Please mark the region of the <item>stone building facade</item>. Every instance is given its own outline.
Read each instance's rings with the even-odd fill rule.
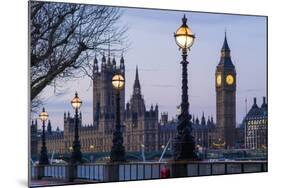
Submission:
[[[255,97],[251,108],[244,119],[244,123],[245,143],[245,148],[250,149],[267,149],[268,145],[268,109],[265,96],[264,98],[263,96],[263,102],[261,106],[260,107],[257,105],[257,101]]]
[[[240,147],[244,146],[250,149],[257,149],[267,147],[267,106],[265,99],[261,107],[257,107],[256,98],[252,107],[245,118],[241,127],[236,128],[236,72],[230,56],[230,50],[225,36],[224,42],[221,51],[221,58],[216,70],[216,116],[217,122],[215,123],[212,116],[206,119],[204,112],[199,120],[193,116],[192,123],[192,132],[196,145],[201,147],[218,149]],[[145,103],[144,96],[141,91],[141,85],[138,68],[136,68],[135,78],[133,86],[133,92],[127,103],[125,103],[125,90],[121,91],[121,98],[120,102],[121,110],[121,122],[124,140],[125,150],[138,152],[143,149],[147,152],[161,150],[169,141],[171,144],[176,133],[177,120],[168,121],[168,113],[161,113],[161,117],[159,121],[159,110],[157,104],[147,109]],[[122,56],[118,67],[115,58],[108,57],[107,60],[103,55],[100,67],[97,58],[94,59],[93,76],[93,124],[89,125],[83,125],[82,114],[79,114],[79,134],[82,152],[110,152],[112,145],[112,135],[115,128],[115,92],[112,86],[111,80],[114,74],[120,73],[125,77],[125,62]],[[48,123],[46,138],[46,142],[49,153],[58,153],[62,154],[71,152],[74,138],[74,117],[69,112],[64,114],[64,131],[57,130],[53,132],[50,120]],[[40,138],[41,133],[38,130],[38,125],[37,121],[32,121],[31,130],[31,152],[32,156],[39,154],[41,145]],[[170,144],[168,148],[172,149]]]
[[[220,143],[221,142],[225,144],[225,148],[235,148],[235,138],[236,116],[236,72],[234,64],[232,62],[230,54],[230,50],[225,33],[225,37],[221,52],[221,56],[220,61],[216,68],[216,74],[215,72],[216,79],[215,83],[216,89],[216,118],[218,129],[216,133],[218,135],[213,137],[218,139],[214,142]]]
[[[111,60],[109,56],[106,62],[106,59],[103,55],[101,62],[100,71],[99,69],[98,60],[94,58],[93,85],[93,124],[89,125],[82,125],[82,113],[79,114],[79,135],[82,152],[108,152],[111,150],[113,133],[115,128],[115,111],[116,107],[115,100],[115,92],[112,86],[111,80],[114,74],[121,73],[125,78],[125,67],[123,55],[121,58],[119,67],[118,65],[117,67],[115,57]],[[143,146],[145,151],[153,151],[158,150],[158,105],[152,106],[148,111],[146,108],[144,98],[141,92],[141,86],[139,78],[138,68],[136,68],[135,81],[133,87],[133,93],[130,100],[126,104],[126,109],[125,106],[125,90],[121,91],[121,98],[120,102],[121,110],[121,121],[124,139],[124,144],[126,151],[140,151]],[[52,127],[50,121],[48,122],[46,137],[46,143],[49,153],[57,153],[62,154],[71,152],[74,138],[74,130],[75,124],[74,117],[69,112],[64,114],[64,131],[52,131]],[[41,143],[40,142],[40,133],[37,129],[37,124],[32,123],[32,130],[31,135],[32,139],[31,148],[31,152],[33,155],[40,152]]]

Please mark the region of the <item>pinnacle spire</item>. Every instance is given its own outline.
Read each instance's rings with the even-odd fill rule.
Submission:
[[[123,53],[122,53],[120,61],[120,63],[123,63],[124,65],[124,60]]]
[[[136,66],[136,69],[135,80],[139,80],[138,71],[138,66]]]
[[[50,120],[48,120],[47,131],[49,134],[52,132],[52,128]]]
[[[136,66],[135,80],[134,83],[134,93],[138,94],[139,92],[140,94],[140,85],[138,71],[138,66]]]
[[[204,125],[206,124],[204,113],[204,112],[202,113],[201,124]]]
[[[221,49],[221,56],[220,60],[219,65],[224,66],[230,67],[234,67],[234,66],[231,59],[230,52],[231,51],[229,47],[227,39],[227,34],[225,30],[225,33],[223,45]]]
[[[261,106],[261,108],[267,108],[266,97],[264,95],[263,100],[263,102]]]
[[[225,30],[225,33],[224,41],[221,51],[230,51],[230,50],[227,40],[227,35]]]
[[[257,104],[257,100],[255,96],[253,99],[253,104],[252,108],[259,108]]]

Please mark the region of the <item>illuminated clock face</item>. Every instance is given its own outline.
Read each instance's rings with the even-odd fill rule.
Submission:
[[[221,84],[222,78],[221,80],[221,75],[217,75],[216,81],[218,86],[222,85]]]
[[[226,82],[228,85],[232,85],[234,82],[234,77],[233,76],[229,74],[229,75],[226,76]]]

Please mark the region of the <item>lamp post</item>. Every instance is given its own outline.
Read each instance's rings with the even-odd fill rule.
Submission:
[[[195,152],[195,144],[193,136],[191,134],[192,130],[191,121],[191,116],[189,113],[188,87],[187,70],[188,61],[187,60],[187,52],[193,44],[195,37],[190,29],[187,25],[187,20],[185,16],[182,19],[182,24],[180,28],[176,32],[174,35],[177,44],[182,51],[182,62],[181,60],[182,67],[182,88],[181,103],[180,107],[181,111],[178,117],[177,133],[175,138],[173,148],[174,146],[174,160],[178,161],[179,160],[194,160],[198,159],[198,158]]]
[[[124,77],[120,74],[117,74],[113,76],[112,81],[113,88],[116,90],[116,105],[115,124],[115,130],[113,134],[113,145],[111,149],[110,156],[110,161],[113,162],[120,162],[125,161],[125,149],[123,145],[123,137],[121,129],[120,118],[120,91],[124,88],[125,82],[125,81]]]
[[[91,151],[90,161],[93,162],[94,156],[93,154],[95,147],[94,145],[90,145],[90,153]]]
[[[81,147],[79,139],[78,126],[79,122],[78,117],[78,110],[80,107],[82,103],[82,102],[78,96],[78,93],[76,92],[74,97],[71,102],[72,107],[75,109],[75,135],[72,148],[72,152],[70,162],[71,164],[75,164],[81,162],[82,162],[82,158]]]
[[[47,152],[47,150],[45,138],[45,122],[48,118],[48,114],[49,113],[45,112],[45,108],[43,108],[41,114],[40,112],[39,117],[42,122],[42,129],[43,127],[42,136],[42,143],[41,150],[40,154],[39,165],[48,165],[49,163]]]
[[[141,144],[141,149],[143,161],[144,163],[146,161],[145,154],[145,148],[144,144]]]

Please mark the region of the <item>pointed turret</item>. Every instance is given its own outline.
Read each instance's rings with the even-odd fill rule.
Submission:
[[[204,111],[202,114],[201,123],[202,125],[206,125],[206,121],[204,115]]]
[[[123,54],[121,55],[120,64],[120,71],[121,73],[125,73],[125,67]]]
[[[155,111],[158,111],[158,104],[156,104],[155,107]]]
[[[96,54],[94,60],[93,71],[94,73],[98,73],[98,59],[97,61]]]
[[[257,104],[257,100],[255,96],[253,100],[253,104],[252,108],[259,108]]]
[[[208,115],[207,125],[210,125],[211,124],[210,117]]]
[[[52,128],[50,120],[48,120],[47,131],[48,134],[51,134],[52,132]]]
[[[198,117],[196,117],[195,124],[198,125],[200,124]]]
[[[107,65],[110,66],[111,65],[111,61],[110,56],[108,56],[107,61]]]
[[[35,123],[32,119],[31,129],[31,133],[37,133],[37,122],[35,119]]]
[[[138,70],[138,66],[136,66],[135,81],[134,82],[133,91],[134,89],[133,93],[137,95],[140,94],[141,94],[141,88],[139,80]]]
[[[223,45],[221,51],[224,52],[222,51],[226,52],[230,52],[230,50],[227,40],[226,32],[225,31],[225,36]]]
[[[261,108],[259,108],[258,104],[257,106],[257,101],[256,97],[254,97],[253,102],[253,104],[251,108],[247,114],[248,117],[253,116],[262,115],[262,113],[263,113]]]
[[[262,109],[267,109],[266,97],[263,97],[263,102],[261,106]]]
[[[139,115],[143,115],[146,110],[144,100],[141,94],[141,88],[139,80],[138,69],[136,66],[136,72],[135,79],[133,87],[133,94],[130,100],[130,105],[131,111],[139,113]]]
[[[113,57],[112,64],[114,71],[116,68],[116,62],[115,57]]]
[[[223,45],[221,49],[221,56],[219,64],[220,65],[228,67],[232,67],[234,66],[231,59],[230,53],[231,51],[229,47],[227,39],[226,33],[225,31],[225,35]]]
[[[101,71],[105,71],[106,67],[106,59],[104,54],[102,58]]]

